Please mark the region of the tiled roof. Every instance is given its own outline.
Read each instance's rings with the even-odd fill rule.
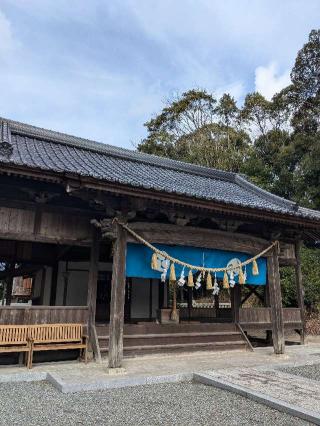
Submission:
[[[209,200],[255,209],[303,217],[320,221],[320,212],[299,207],[294,203],[272,194],[257,187],[247,180],[241,175],[159,157],[117,147],[52,131],[5,119],[0,118],[0,164],[4,163],[60,173],[69,172],[77,175],[90,177],[103,181],[119,183],[129,186],[179,194],[199,199]],[[11,150],[8,156],[8,146]]]

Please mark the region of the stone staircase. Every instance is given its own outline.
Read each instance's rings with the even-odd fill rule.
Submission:
[[[248,345],[244,337],[235,324],[231,323],[191,323],[169,324],[142,323],[144,324],[125,324],[124,329],[124,356],[134,356],[144,354],[199,351],[206,350],[222,350],[245,349]],[[96,328],[100,350],[102,356],[108,354],[109,336],[109,325],[105,324],[96,324]]]

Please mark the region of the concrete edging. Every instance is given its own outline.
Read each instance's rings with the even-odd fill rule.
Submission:
[[[262,393],[254,391],[248,388],[231,383],[214,377],[208,374],[198,373],[194,373],[193,380],[200,383],[213,386],[223,390],[235,393],[242,396],[280,411],[310,422],[320,426],[320,413],[314,412],[295,405],[290,404],[282,400],[277,399]]]
[[[50,383],[62,393],[72,393],[84,391],[105,390],[145,385],[165,383],[174,383],[186,381],[191,381],[193,378],[193,373],[186,373],[158,376],[149,376],[127,377],[96,381],[91,383],[80,382],[78,383],[67,383],[63,381],[57,376],[51,373],[47,373],[47,381]]]

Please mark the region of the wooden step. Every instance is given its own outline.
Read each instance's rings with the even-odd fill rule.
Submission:
[[[179,333],[169,333],[143,334],[139,334],[125,335],[122,337],[126,339],[147,338],[155,338],[178,337],[184,337],[207,336],[211,336],[240,335],[240,332],[236,331],[227,331],[223,332],[201,332]],[[105,340],[109,339],[109,335],[98,335],[98,339]]]
[[[196,333],[203,332],[217,332],[234,331],[238,331],[234,323],[204,323],[196,324],[192,323],[172,324],[162,324],[151,323],[147,324],[124,324],[124,335],[151,334],[185,333],[196,332]],[[97,335],[104,335],[104,336],[109,334],[109,325],[96,324]]]
[[[175,351],[185,352],[183,351],[212,350],[222,350],[245,349],[247,344],[241,340],[236,341],[214,342],[186,343],[178,344],[155,345],[133,346],[128,347],[124,347],[124,355],[144,354],[159,353],[163,353]],[[100,349],[101,353],[108,353],[108,347],[101,347]]]

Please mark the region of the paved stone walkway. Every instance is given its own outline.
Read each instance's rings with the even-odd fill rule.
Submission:
[[[264,370],[260,368],[239,368],[234,369],[211,371],[208,374],[213,377],[233,384],[239,385],[246,388],[266,395],[273,398],[281,400],[293,405],[309,410],[320,413],[320,382],[302,377],[295,376],[276,370]]]

